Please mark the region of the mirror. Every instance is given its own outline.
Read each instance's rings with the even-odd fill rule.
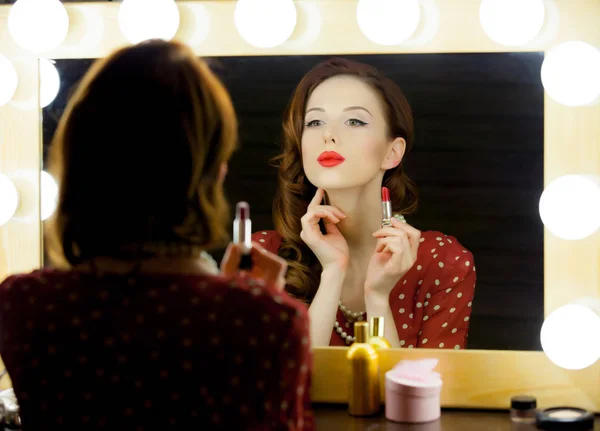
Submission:
[[[538,214],[538,200],[543,189],[544,135],[544,95],[540,74],[543,52],[528,53],[403,54],[343,56],[377,67],[400,85],[413,108],[415,119],[415,140],[413,150],[405,160],[408,175],[417,183],[420,193],[419,207],[416,213],[407,217],[408,222],[420,230],[436,230],[454,236],[475,255],[477,282],[467,348],[497,350],[540,350],[539,333],[544,311],[544,246],[543,227]],[[272,229],[271,210],[276,174],[268,161],[278,153],[281,131],[281,116],[297,83],[313,65],[332,56],[249,56],[212,58],[211,64],[230,92],[239,117],[241,146],[231,161],[226,187],[230,203],[245,199],[251,204],[254,231]],[[55,100],[43,110],[43,140],[45,157],[57,124],[73,88],[91,65],[94,59],[55,60],[61,80],[61,89]],[[223,251],[215,251],[214,256],[219,258]]]

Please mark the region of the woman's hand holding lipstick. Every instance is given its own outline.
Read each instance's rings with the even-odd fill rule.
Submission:
[[[388,227],[384,227],[373,233],[374,237],[378,238],[376,248],[368,266],[365,284],[365,295],[372,293],[379,293],[388,295],[398,281],[413,265],[416,260],[421,235],[420,231],[406,224],[399,221],[392,217],[390,220],[392,226]]]
[[[302,230],[299,235],[317,257],[324,270],[329,267],[337,267],[337,269],[344,269],[348,266],[349,250],[346,240],[335,225],[347,217],[342,211],[335,207],[327,205],[321,205],[325,194],[324,189],[318,188],[307,209],[306,213],[301,219]],[[319,223],[322,218],[325,226],[326,234],[322,234]]]
[[[253,241],[250,252],[252,260],[252,268],[248,272],[249,276],[258,280],[262,280],[267,284],[273,284],[278,290],[283,290],[285,286],[285,275],[287,268],[287,264],[285,260],[274,254],[269,252]],[[221,273],[225,276],[233,276],[238,272],[242,257],[243,249],[241,244],[230,243],[221,262]]]

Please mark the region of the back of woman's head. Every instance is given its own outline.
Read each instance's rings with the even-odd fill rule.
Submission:
[[[222,167],[227,163],[237,143],[237,123],[234,110],[227,91],[202,60],[198,59],[190,49],[179,43],[154,40],[119,50],[105,59],[97,61],[87,73],[69,102],[53,139],[50,155],[50,169],[60,185],[59,203],[56,213],[48,228],[49,254],[56,263],[74,264],[98,256],[114,256],[124,247],[139,246],[146,243],[181,243],[209,248],[222,244],[227,238],[226,222],[228,211],[222,188]]]

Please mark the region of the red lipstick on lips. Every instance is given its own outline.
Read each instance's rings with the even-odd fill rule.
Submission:
[[[334,151],[325,151],[319,156],[317,160],[322,166],[327,167],[333,167],[338,165],[344,162],[345,158],[336,152]]]

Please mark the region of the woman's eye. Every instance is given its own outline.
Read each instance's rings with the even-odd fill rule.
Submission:
[[[346,123],[351,126],[363,126],[367,124],[367,123],[361,120],[357,119],[349,119]]]
[[[322,122],[319,120],[312,120],[306,123],[305,124],[306,127],[314,127],[322,125]]]

